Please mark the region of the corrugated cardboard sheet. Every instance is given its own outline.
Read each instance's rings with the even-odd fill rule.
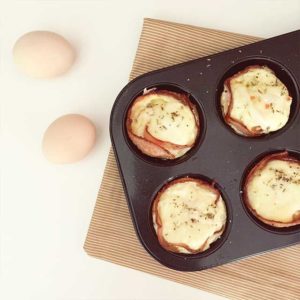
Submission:
[[[139,242],[136,236],[129,213],[113,152],[111,149],[93,215],[85,243],[84,248],[89,255],[131,268],[159,276],[177,282],[233,299],[300,299],[300,245],[268,253],[211,269],[199,272],[187,273],[175,271],[162,266],[149,255]],[[197,27],[150,19],[145,19],[143,28],[130,79],[149,71],[172,65],[257,41],[259,38]]]

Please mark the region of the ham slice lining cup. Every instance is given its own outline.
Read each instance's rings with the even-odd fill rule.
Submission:
[[[249,172],[245,179],[243,189],[243,200],[245,205],[253,216],[265,224],[278,229],[283,229],[292,228],[300,223],[300,160],[295,157],[288,152],[284,151],[270,154],[262,158]]]
[[[149,90],[145,89],[143,94],[135,99],[129,109],[126,118],[126,129],[128,137],[137,148],[144,154],[148,156],[165,160],[174,160],[181,157],[194,147],[198,139],[200,132],[202,129],[200,125],[199,114],[195,105],[191,101],[189,97],[186,93],[180,93],[171,91],[164,89],[158,89],[154,88]]]
[[[160,245],[166,250],[172,252],[186,254],[198,254],[210,248],[211,244],[221,237],[225,229],[227,221],[227,210],[224,199],[213,183],[209,183],[201,179],[189,177],[183,177],[174,180],[168,183],[159,191],[154,200],[152,208],[152,213],[153,223]]]
[[[225,79],[224,84],[223,91],[221,95],[221,105],[222,115],[226,124],[228,124],[238,135],[249,137],[256,137],[265,135],[279,130],[285,126],[289,119],[291,106],[293,100],[287,87],[276,75],[272,69],[264,65],[251,65]]]

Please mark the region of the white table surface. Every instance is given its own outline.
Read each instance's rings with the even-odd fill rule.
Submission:
[[[93,210],[110,145],[108,129],[110,109],[117,94],[127,81],[137,46],[144,17],[156,18],[264,37],[270,37],[300,28],[300,1],[271,0],[231,1],[199,1],[154,1],[70,1],[0,1],[0,49],[1,153],[1,268],[0,298],[7,300],[36,300],[145,299],[199,299],[216,300],[222,298],[146,274],[125,268],[87,256],[82,248]],[[54,31],[61,34],[71,41],[78,51],[78,59],[72,70],[65,76],[52,80],[35,80],[20,74],[13,64],[11,50],[17,38],[28,31],[41,29]],[[87,116],[97,125],[98,137],[96,146],[87,158],[73,165],[52,165],[45,160],[41,152],[41,138],[46,127],[56,118],[67,113],[79,113]]]

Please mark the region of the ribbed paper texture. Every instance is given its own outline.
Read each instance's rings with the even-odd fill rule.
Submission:
[[[139,242],[134,230],[119,175],[113,152],[111,149],[85,243],[84,248],[89,255],[131,268],[153,274],[174,281],[233,299],[279,299],[300,299],[300,245],[271,252],[200,272],[185,273],[172,270],[161,265],[146,252]],[[259,38],[237,34],[162,21],[149,19],[145,19],[139,44],[131,73],[130,79],[149,71],[172,65],[257,41]]]

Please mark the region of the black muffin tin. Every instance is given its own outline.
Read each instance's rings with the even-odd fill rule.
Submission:
[[[292,155],[300,159],[300,124],[299,101],[300,69],[300,30],[252,44],[145,74],[130,82],[117,97],[111,113],[110,128],[112,142],[124,188],[133,221],[138,237],[145,248],[153,257],[166,266],[180,271],[196,271],[219,265],[259,253],[295,244],[300,242],[300,226],[284,229],[278,229],[264,224],[254,217],[243,204],[242,191],[243,182],[250,168],[265,155],[278,151],[288,150]],[[222,194],[227,206],[228,218],[226,228],[221,238],[211,245],[210,249],[200,254],[190,255],[171,253],[161,247],[153,227],[151,212],[152,203],[158,191],[169,181],[182,176],[200,177],[208,181],[214,181]],[[143,93],[144,88],[148,89],[153,87],[187,93],[198,108],[201,119],[201,133],[194,148],[182,157],[171,161],[152,158],[141,153],[128,138],[125,124],[127,112],[133,100]],[[262,137],[248,138],[237,135],[223,120],[220,108],[220,95],[223,89],[224,80],[250,65],[268,65],[286,85],[293,99],[289,121],[283,129]]]

